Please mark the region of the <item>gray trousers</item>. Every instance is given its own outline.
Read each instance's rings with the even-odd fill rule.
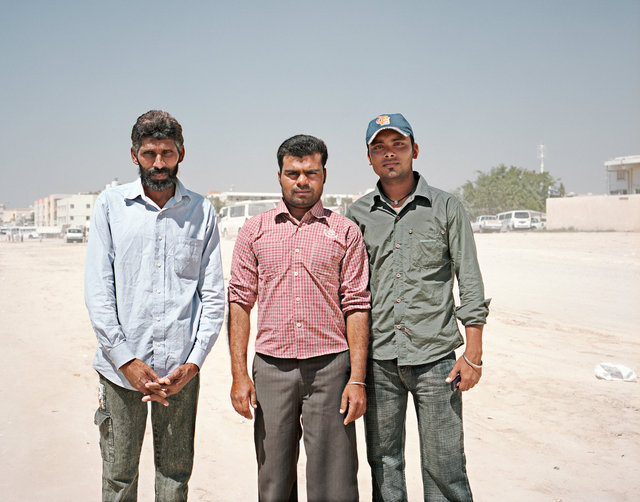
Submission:
[[[297,501],[297,464],[300,440],[303,436],[307,461],[306,470],[308,502],[319,502],[358,501],[357,474],[358,465],[354,422],[344,427],[344,415],[339,413],[342,393],[350,374],[349,351],[306,359],[282,359],[256,354],[253,365],[253,375],[258,404],[255,414],[254,435],[258,467],[258,489],[260,502],[288,502]]]
[[[102,404],[96,411],[94,420],[100,431],[100,445],[103,462],[102,495],[104,502],[137,501],[138,470],[140,455],[146,424],[148,404],[141,401],[142,393],[120,387],[99,375],[99,382],[103,389]],[[180,392],[168,398],[170,405],[166,407],[156,402],[151,403],[151,419],[153,431],[156,501],[175,502],[187,500],[188,482],[192,471],[196,412],[199,389],[199,373]]]

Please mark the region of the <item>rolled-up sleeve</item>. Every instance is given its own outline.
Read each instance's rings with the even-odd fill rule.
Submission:
[[[469,220],[462,205],[457,199],[451,198],[448,202],[449,247],[458,282],[460,297],[460,305],[456,307],[455,312],[456,318],[460,320],[464,326],[485,324],[489,309],[490,299],[485,299],[483,282],[477,257],[475,242]]]
[[[114,249],[110,226],[108,205],[104,194],[97,198],[92,216],[86,256],[84,289],[86,306],[88,310],[91,323],[97,338],[98,346],[117,368],[136,357],[132,349],[128,347],[126,338],[118,319],[115,288],[114,263]]]
[[[369,269],[368,256],[361,232],[355,223],[347,219],[349,227],[346,236],[346,249],[341,268],[340,285],[339,293],[341,302],[341,307],[343,314],[356,310],[370,310],[370,292],[368,291]]]
[[[231,270],[231,277],[228,288],[228,301],[252,308],[256,301],[258,293],[258,262],[252,247],[254,239],[251,227],[254,222],[252,220],[241,228],[235,243],[233,252]]]
[[[224,281],[223,277],[219,233],[213,207],[208,201],[204,203],[208,209],[207,228],[204,241],[205,245],[203,251],[199,274],[198,291],[201,301],[201,312],[195,342],[192,350],[188,357],[186,362],[196,364],[200,369],[207,355],[211,350],[219,334],[224,318]]]

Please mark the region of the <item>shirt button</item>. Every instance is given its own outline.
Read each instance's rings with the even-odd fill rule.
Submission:
[[[394,220],[399,221],[400,217],[399,215],[394,218],[396,219]]]
[[[297,302],[301,301],[300,300],[300,297],[296,297],[295,300]]]
[[[157,239],[159,240],[157,241],[159,241],[163,240],[162,239],[161,235],[160,237],[159,235]]]
[[[160,343],[155,344],[158,346],[156,347],[160,347],[163,345]]]
[[[294,277],[295,275],[297,277],[299,274],[296,270],[294,273]]]
[[[161,264],[161,263],[158,263],[156,264],[159,269],[162,265]]]
[[[395,326],[397,327],[396,328],[399,330],[403,329],[401,328],[403,327],[399,324]]]
[[[161,292],[161,291],[159,288],[157,291],[157,294],[160,294]]]
[[[398,242],[395,246],[396,248],[400,248],[401,246]]]
[[[402,301],[401,298],[397,298],[396,302],[399,303]]]
[[[156,317],[157,322],[158,321],[161,321],[161,318],[160,317]]]
[[[444,235],[445,233],[445,231],[443,230],[441,230],[441,234]]]
[[[297,247],[295,250],[296,253],[299,253],[300,251]]]
[[[401,276],[400,272],[399,274],[398,272],[396,275],[397,278],[400,278]]]
[[[302,325],[299,321],[296,325],[298,328],[302,326]]]
[[[413,233],[413,229],[409,229],[408,233],[411,234]]]

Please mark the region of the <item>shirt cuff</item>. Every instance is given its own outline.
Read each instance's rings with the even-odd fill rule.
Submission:
[[[119,369],[122,365],[136,358],[135,354],[131,351],[127,344],[126,340],[111,349],[108,354],[115,367]]]
[[[186,362],[184,363],[191,363],[197,365],[201,369],[205,359],[207,355],[207,353],[196,345],[193,348]]]
[[[479,302],[460,306],[455,309],[455,317],[460,320],[464,326],[477,325],[482,325],[486,324],[486,318],[489,312],[489,305],[491,300],[490,298]]]

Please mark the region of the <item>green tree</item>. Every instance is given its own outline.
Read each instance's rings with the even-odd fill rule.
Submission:
[[[455,194],[463,203],[471,218],[484,214],[495,214],[506,211],[518,209],[527,209],[542,212],[546,212],[546,199],[551,192],[564,196],[564,188],[561,184],[559,189],[555,188],[559,180],[555,180],[548,172],[540,173],[533,170],[527,170],[513,166],[500,165],[491,169],[489,173],[478,171],[476,181],[468,181],[456,190]]]

